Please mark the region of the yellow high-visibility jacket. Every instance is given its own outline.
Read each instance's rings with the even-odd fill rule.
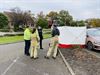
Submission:
[[[31,40],[31,33],[29,28],[26,28],[24,32],[24,40]]]

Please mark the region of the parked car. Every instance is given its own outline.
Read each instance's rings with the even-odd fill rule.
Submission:
[[[91,29],[87,29],[87,33],[86,42],[86,46],[89,50],[96,49],[96,50],[100,50],[100,28],[89,28]]]

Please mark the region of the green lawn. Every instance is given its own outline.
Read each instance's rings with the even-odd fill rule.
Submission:
[[[23,36],[3,36],[5,37],[0,37],[0,44],[12,43],[15,42],[24,41]],[[44,35],[43,33],[43,38],[46,39],[51,37],[51,30],[49,29],[43,29]]]
[[[16,42],[23,41],[23,36],[3,36],[5,37],[0,37],[0,44],[11,43]]]
[[[23,36],[3,36],[5,37],[0,37],[0,44],[3,44],[16,42],[23,41],[23,39],[24,41]],[[44,39],[50,38],[52,36],[49,34],[45,34],[43,35]]]
[[[44,34],[43,37],[45,39],[52,37],[51,36],[51,34]]]

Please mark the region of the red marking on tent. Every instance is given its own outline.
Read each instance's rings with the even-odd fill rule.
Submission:
[[[80,46],[82,48],[86,47],[84,46],[86,45],[78,45],[66,44],[59,44],[59,46],[57,47],[62,48],[72,48],[74,46]]]

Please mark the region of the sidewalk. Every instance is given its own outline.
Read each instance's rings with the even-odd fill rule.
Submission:
[[[44,55],[45,55],[47,51],[49,46],[48,47],[49,40],[47,39],[43,41],[43,47],[44,49],[43,50],[39,50],[38,54],[39,52],[39,59],[35,60],[33,59],[29,59],[31,58],[22,54],[14,59],[13,62],[12,61],[9,65],[1,75],[71,75],[67,68],[66,66],[65,68],[65,64],[64,64],[60,55],[55,60],[51,58],[48,60],[49,59],[44,59]]]

